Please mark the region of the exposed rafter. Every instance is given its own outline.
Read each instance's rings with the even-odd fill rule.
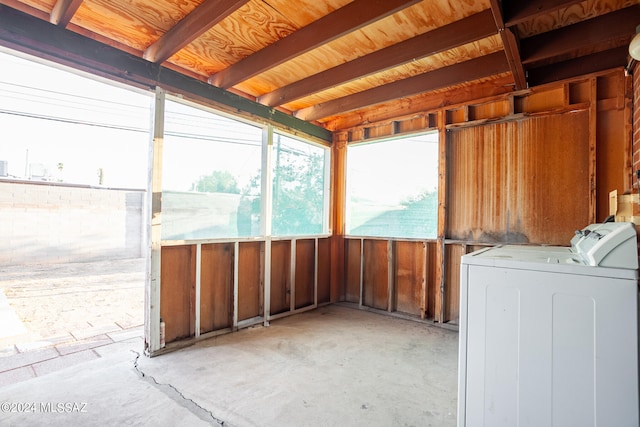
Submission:
[[[185,17],[154,43],[145,50],[143,57],[148,60],[155,63],[162,63],[182,48],[206,31],[248,2],[248,0],[206,0]]]
[[[314,75],[278,89],[272,92],[259,97],[257,101],[269,106],[278,106],[337,85],[341,84],[415,60],[493,35],[496,31],[491,12],[487,10],[448,25],[444,26],[389,47],[380,50]]]
[[[295,113],[296,117],[306,120],[315,120],[358,109],[366,106],[414,95],[419,93],[443,88],[495,75],[509,71],[509,67],[503,52],[499,51],[491,54],[412,77],[367,90],[348,96],[336,99],[307,108],[299,110]]]
[[[363,27],[375,21],[383,18],[419,2],[420,0],[356,0],[317,20],[288,36],[245,58],[210,77],[209,82],[217,87],[229,88],[266,70],[277,66],[292,58],[303,54],[313,49]]]
[[[548,60],[568,54],[577,50],[586,49],[594,52],[628,44],[635,32],[636,25],[640,22],[640,5],[637,5],[561,28],[521,40],[522,63],[530,67],[535,67],[539,65],[545,65]]]
[[[421,114],[425,111],[436,110],[448,105],[462,104],[510,92],[514,89],[511,77],[507,72],[494,79],[477,81],[471,86],[458,87],[450,90],[431,93],[427,92],[387,103],[370,108],[360,109],[352,114],[336,116],[323,124],[328,128],[333,130],[347,129],[371,123],[392,120],[399,117]]]
[[[501,37],[505,51],[506,57],[515,82],[515,87],[517,91],[527,87],[526,76],[522,65],[519,46],[516,36],[511,29],[505,27],[502,11],[498,0],[490,0],[491,9],[497,29]]]
[[[628,48],[627,45],[613,49],[604,51],[559,63],[554,64],[528,70],[529,75],[529,79],[532,85],[538,85],[575,77],[582,75],[606,70],[617,67],[627,59],[628,55]]]
[[[50,17],[50,22],[54,24],[59,26],[66,27],[69,23],[76,12],[84,0],[57,0],[52,10]]]
[[[568,7],[574,4],[581,3],[585,0],[530,0],[517,2],[512,1],[502,2],[503,6],[503,16],[507,27],[515,26],[520,23],[557,10]]]

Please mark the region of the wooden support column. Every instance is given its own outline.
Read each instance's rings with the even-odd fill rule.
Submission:
[[[345,241],[344,237],[345,231],[346,179],[346,163],[347,141],[348,134],[346,133],[334,135],[332,150],[331,177],[333,185],[331,218],[332,216],[331,259],[330,294],[330,300],[332,303],[345,300]]]
[[[152,131],[149,154],[149,170],[147,188],[147,210],[149,214],[147,218],[147,234],[150,247],[146,265],[145,292],[145,354],[151,355],[160,349],[160,315],[161,237],[162,164],[162,156],[164,132],[165,90],[156,87],[152,119]]]
[[[271,298],[271,256],[272,242],[271,233],[272,206],[271,202],[273,182],[272,181],[271,162],[273,139],[273,132],[271,126],[266,126],[263,130],[262,159],[262,172],[261,193],[263,201],[261,209],[261,232],[266,237],[265,241],[264,262],[264,282],[263,326],[269,326],[270,314],[271,308],[270,304]]]
[[[442,110],[438,112],[437,125],[439,136],[438,188],[438,214],[437,239],[438,241],[436,255],[436,294],[434,319],[440,323],[444,322],[444,298],[446,273],[445,256],[446,221],[447,209],[446,210],[447,199],[446,195],[447,189],[447,145],[446,122],[446,112]]]
[[[592,76],[590,80],[589,103],[589,180],[590,191],[589,198],[589,223],[596,223],[597,214],[596,211],[597,207],[596,202],[597,197],[596,192],[596,166],[597,128],[597,78]]]

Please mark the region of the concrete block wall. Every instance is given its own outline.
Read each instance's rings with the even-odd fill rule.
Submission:
[[[146,253],[144,210],[145,192],[140,190],[126,190],[94,188],[53,183],[43,183],[0,180],[0,265],[13,265],[46,263],[82,262],[143,257]]]

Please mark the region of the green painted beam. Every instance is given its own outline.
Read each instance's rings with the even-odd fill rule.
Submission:
[[[101,43],[6,6],[0,4],[0,45],[59,63],[97,75],[135,86],[151,89],[159,86],[171,92],[182,94],[186,97],[208,101],[225,107],[229,110],[247,113],[275,124],[301,132],[328,142],[332,142],[332,134],[329,130],[269,107],[162,66],[145,60],[138,56]]]

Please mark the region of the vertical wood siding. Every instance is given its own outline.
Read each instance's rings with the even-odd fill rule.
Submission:
[[[201,254],[200,313],[200,333],[202,334],[232,326],[233,316],[233,270],[234,256],[232,243],[225,243],[221,244],[210,244],[202,245]]]
[[[263,297],[263,283],[262,279],[264,270],[264,242],[242,242],[239,244],[238,263],[238,321],[250,319],[262,315],[263,305],[262,301]]]
[[[449,176],[447,221],[449,238],[469,241],[513,243],[529,243],[563,245],[569,241],[574,230],[582,227],[589,222],[590,174],[589,163],[591,156],[588,143],[588,115],[585,110],[530,118],[518,121],[472,127],[450,131],[448,135]]]

